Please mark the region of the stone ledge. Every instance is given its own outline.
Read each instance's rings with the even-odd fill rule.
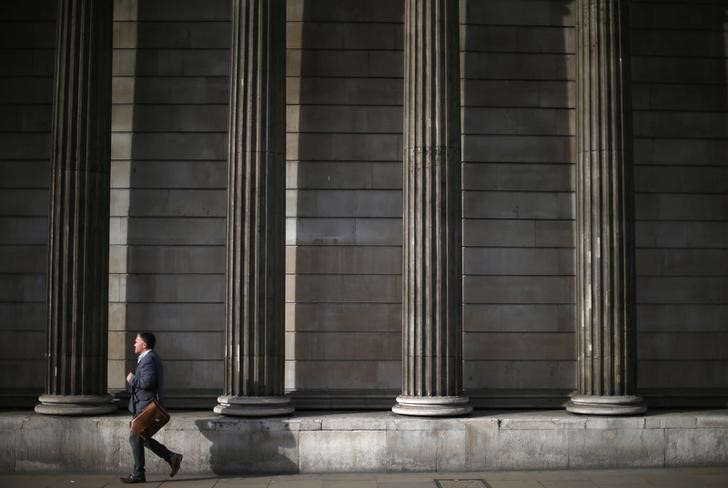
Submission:
[[[217,416],[209,412],[172,412],[172,421],[155,437],[172,449],[185,454],[183,470],[188,473],[234,474],[267,472],[277,473],[525,470],[726,465],[728,461],[728,410],[678,412],[654,411],[639,417],[599,417],[581,416],[559,411],[504,412],[478,411],[466,418],[432,419],[398,416],[390,412],[302,412],[290,417],[261,419],[248,419]],[[0,473],[77,471],[101,473],[127,472],[130,468],[131,456],[128,440],[128,415],[121,414],[83,418],[43,416],[26,412],[0,412]],[[166,472],[166,466],[148,453],[148,472]]]

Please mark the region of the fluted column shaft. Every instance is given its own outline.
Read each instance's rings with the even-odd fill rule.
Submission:
[[[634,236],[632,165],[632,142],[627,0],[578,0],[577,5],[577,165],[576,169],[577,343],[577,389],[566,409],[575,413],[598,414],[632,414],[644,412],[644,407],[639,397],[634,396],[636,385]]]
[[[112,0],[59,0],[58,7],[52,137],[47,285],[47,376],[45,392],[35,410],[44,414],[71,415],[100,414],[116,410],[107,391],[107,334],[111,97]]]
[[[249,416],[265,416],[291,413],[290,400],[284,397],[284,299],[285,123],[285,4],[283,0],[233,0],[233,21],[229,124],[229,156],[226,282],[225,389],[214,411],[226,415]]]
[[[461,255],[461,184],[459,91],[459,24],[457,0],[405,0],[404,81],[404,116],[403,317],[403,390],[392,410],[397,413],[412,415],[461,415],[471,411],[467,398],[462,396]]]

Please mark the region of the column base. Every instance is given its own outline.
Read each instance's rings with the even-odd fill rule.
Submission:
[[[461,416],[466,415],[472,412],[472,408],[469,404],[469,397],[463,396],[409,396],[401,395],[396,398],[397,404],[391,409],[394,413],[402,415],[419,416],[431,416],[440,417]]]
[[[646,408],[641,397],[637,396],[609,396],[587,395],[572,395],[571,400],[566,405],[566,410],[572,413],[590,415],[638,415],[645,412]]]
[[[230,416],[249,417],[270,417],[275,416],[288,415],[292,413],[294,409],[289,398],[285,397],[241,396],[220,396],[218,399],[218,405],[214,407],[213,411],[218,414]]]
[[[112,413],[117,411],[117,405],[113,401],[113,396],[109,394],[104,395],[41,395],[39,398],[40,404],[35,407],[35,412],[40,414],[49,415],[77,416],[96,415],[102,415]]]

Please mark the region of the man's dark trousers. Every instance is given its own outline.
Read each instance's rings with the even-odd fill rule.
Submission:
[[[133,477],[140,477],[144,475],[145,471],[145,461],[144,448],[145,446],[158,456],[168,462],[173,454],[171,451],[162,444],[152,438],[145,441],[133,433],[130,433],[129,440],[132,449],[134,460],[134,464]]]

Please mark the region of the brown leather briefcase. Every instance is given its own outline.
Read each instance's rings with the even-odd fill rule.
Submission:
[[[131,431],[141,438],[146,440],[150,438],[164,426],[169,421],[170,417],[169,413],[162,407],[155,398],[137,415],[130,422]]]

